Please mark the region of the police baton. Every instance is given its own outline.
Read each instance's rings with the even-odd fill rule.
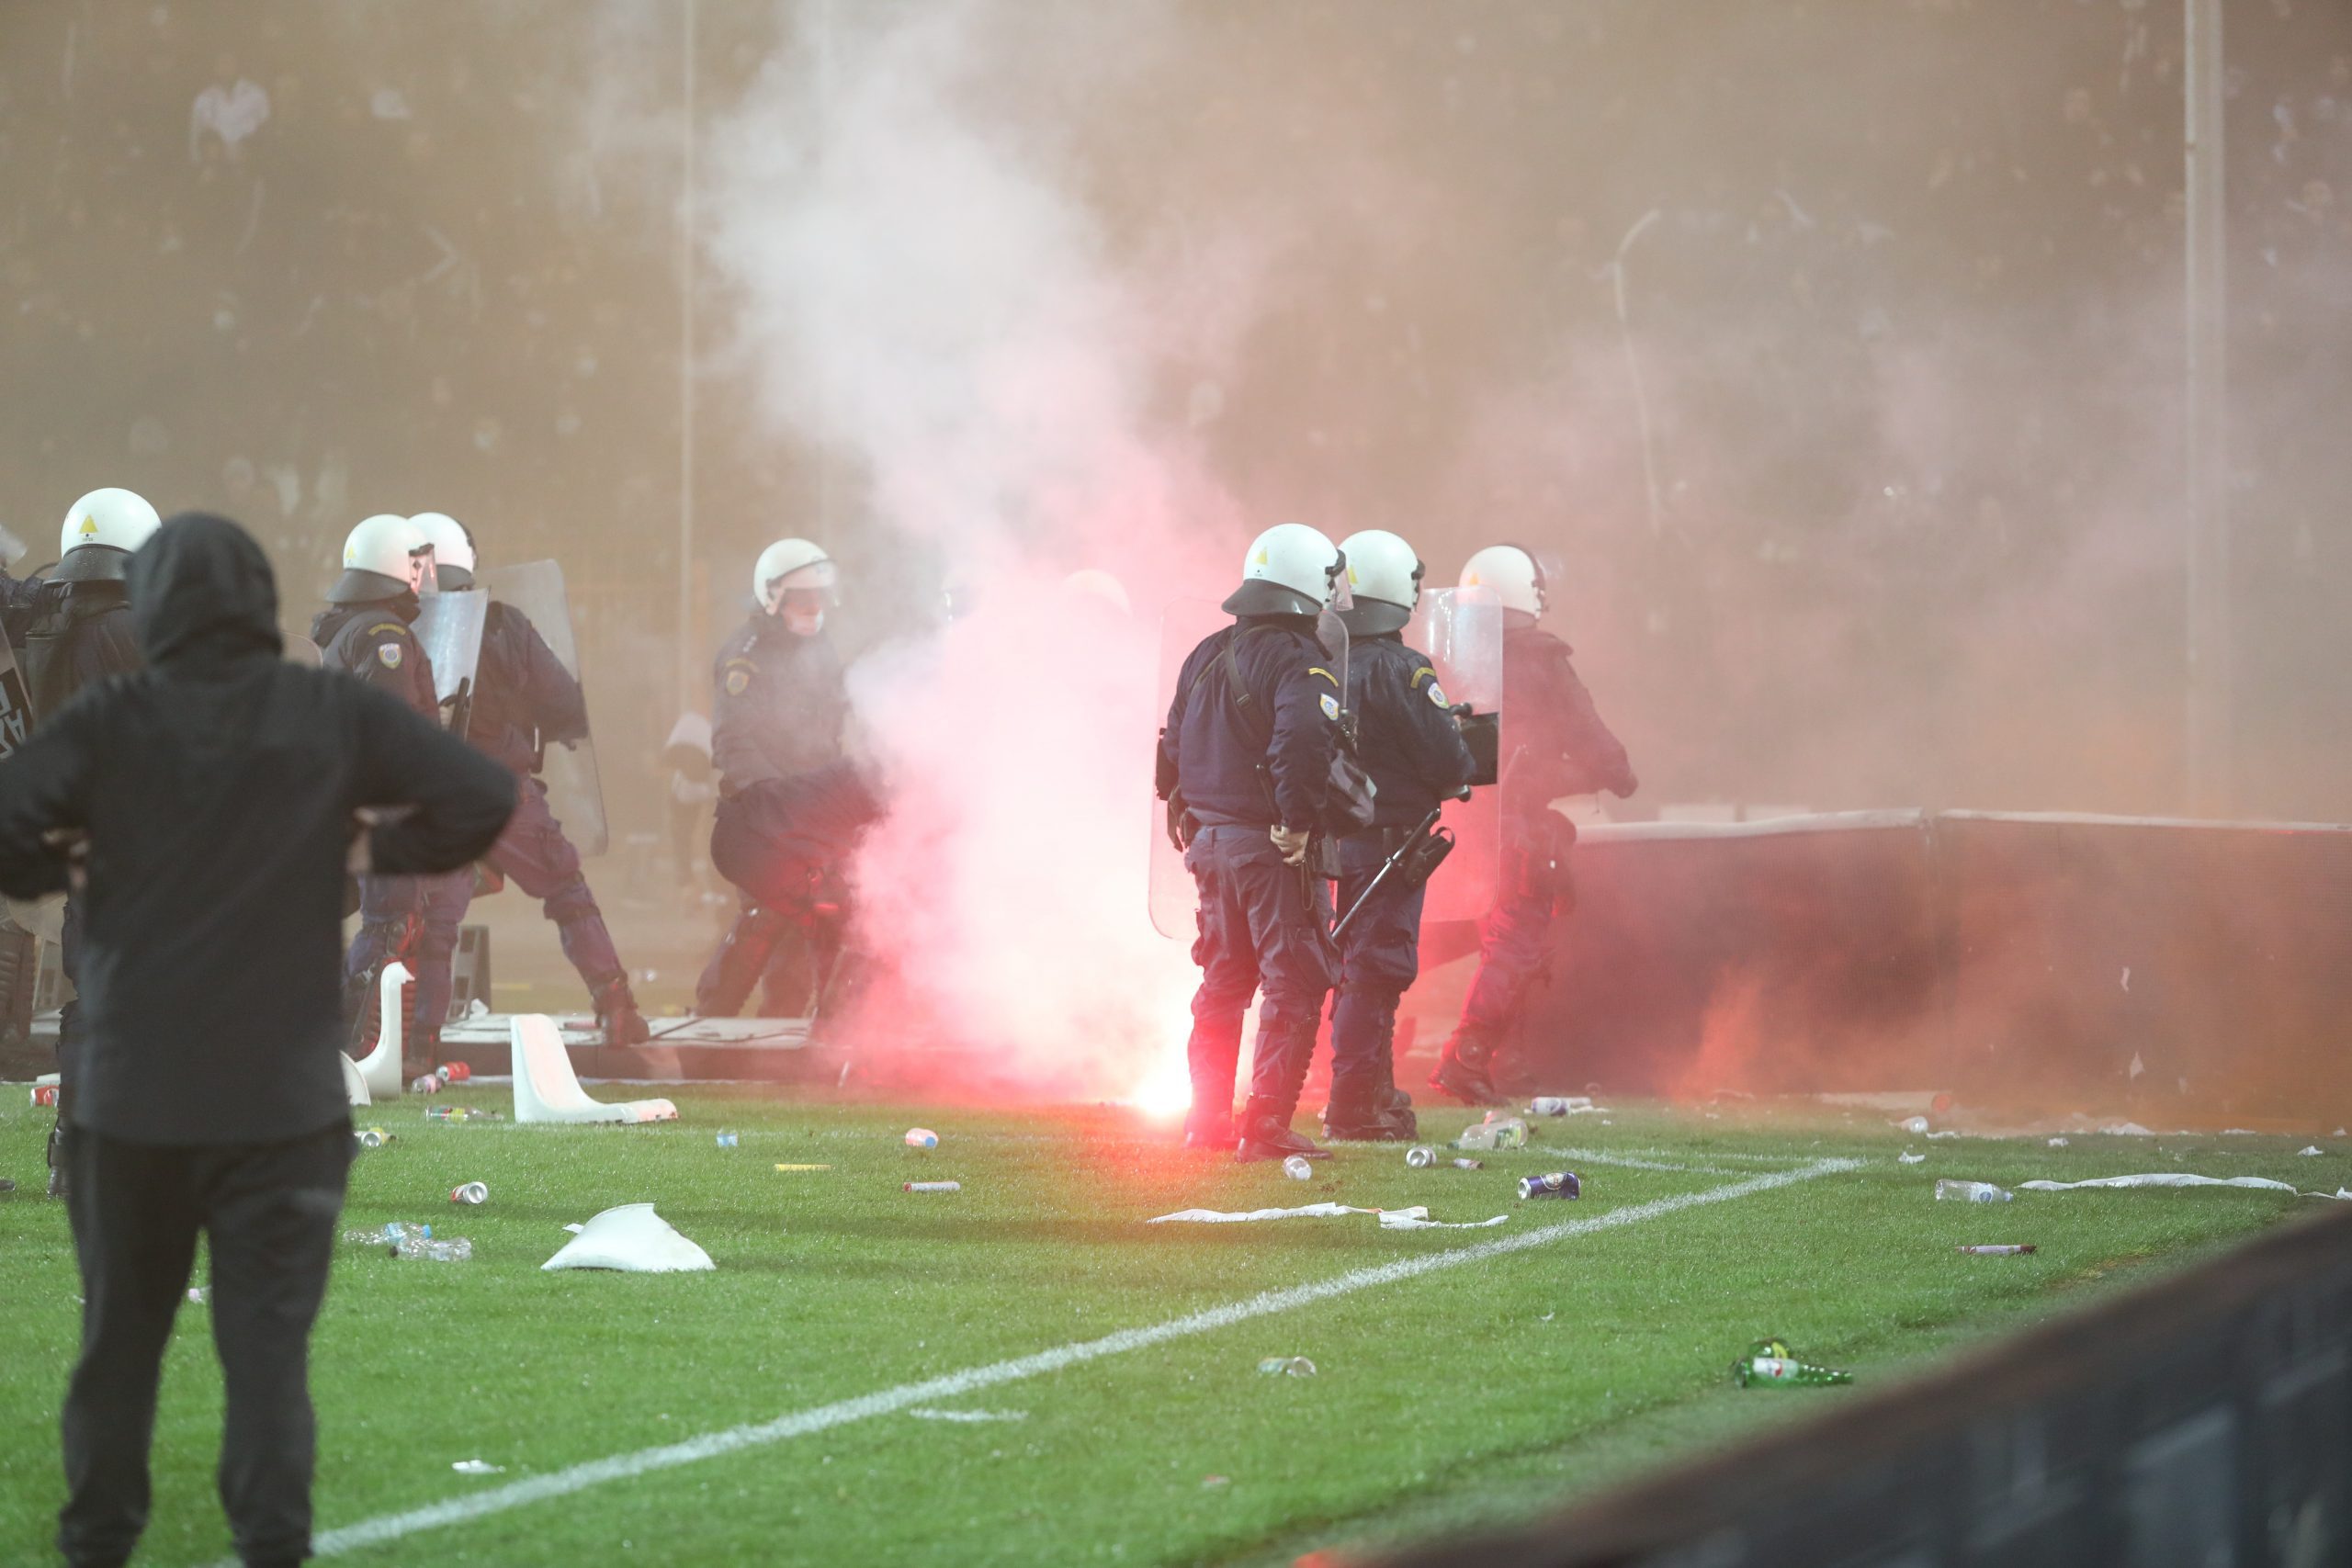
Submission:
[[[1364,907],[1374,894],[1396,869],[1406,856],[1412,852],[1437,823],[1443,810],[1443,802],[1433,807],[1386,858],[1365,887],[1332,929],[1331,937],[1335,942]]]

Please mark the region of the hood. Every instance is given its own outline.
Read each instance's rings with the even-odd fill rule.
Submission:
[[[186,512],[167,520],[132,558],[130,577],[133,628],[143,657],[153,666],[197,660],[218,661],[250,656],[278,657],[281,648],[274,576],[263,550],[239,525],[220,516]]]

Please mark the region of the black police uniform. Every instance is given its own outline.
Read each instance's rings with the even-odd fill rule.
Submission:
[[[1273,826],[1313,831],[1322,828],[1343,694],[1316,637],[1312,615],[1246,615],[1203,641],[1185,660],[1159,748],[1159,794],[1180,799],[1195,826],[1184,854],[1200,895],[1193,957],[1203,969],[1188,1049],[1193,1091],[1186,1142],[1206,1147],[1233,1137],[1231,1111],[1243,1019],[1253,995],[1264,992],[1239,1151],[1245,1158],[1281,1154],[1310,1060],[1321,1010],[1335,976],[1327,889],[1306,868],[1286,864],[1269,833]],[[1235,692],[1223,669],[1228,641],[1241,682]]]
[[[581,740],[589,733],[584,693],[522,610],[494,600],[487,607],[466,739],[516,775],[518,807],[485,860],[529,897],[541,900],[545,917],[555,923],[563,953],[587,986],[608,1045],[641,1044],[650,1035],[575,849],[551,811],[545,784],[537,778],[548,745]],[[421,1022],[436,1032],[449,1011],[450,965],[473,887],[470,879],[426,885],[416,1008]],[[461,590],[473,585],[462,568],[443,567],[438,579],[444,588]]]
[[[35,721],[61,711],[81,690],[108,677],[135,671],[144,663],[136,640],[126,583],[130,552],[104,545],[86,545],[70,551],[44,581],[14,580],[0,572],[0,613],[18,657]],[[49,1190],[52,1196],[66,1196],[72,1101],[77,1075],[75,1059],[83,1034],[80,997],[81,909],[70,894],[63,905],[60,948],[61,971],[78,994],[60,1010],[57,1053],[60,1081],[56,1119],[48,1141]]]
[[[375,874],[359,877],[361,925],[345,957],[344,1006],[346,1019],[361,1025],[361,1043],[371,1042],[376,978],[384,964],[398,959],[416,976],[418,1008],[405,1027],[402,1049],[404,1071],[422,1072],[428,1066],[435,1028],[429,1027],[423,1001],[435,986],[447,1002],[450,953],[444,951],[435,965],[424,942],[427,897],[454,898],[460,878],[469,883],[470,870],[434,877]],[[321,648],[323,668],[349,672],[437,725],[440,712],[430,659],[410,627],[421,610],[416,595],[407,585],[380,574],[348,571],[337,585],[338,595],[380,588],[379,596],[333,604],[313,619],[310,637]]]
[[[1545,971],[1548,939],[1555,915],[1574,906],[1567,864],[1575,825],[1550,808],[1555,798],[1605,790],[1627,797],[1638,787],[1624,748],[1607,727],[1571,662],[1569,646],[1537,626],[1518,626],[1505,630],[1501,791],[1503,842],[1500,894],[1482,930],[1480,960],[1455,1033],[1444,1048],[1431,1085],[1470,1103],[1498,1103],[1503,1099],[1493,1077],[1496,1052],[1509,1043],[1532,985]]]
[[[841,659],[824,632],[797,636],[777,616],[758,609],[721,649],[714,663],[713,760],[721,778],[710,843],[712,866],[741,890],[743,904],[737,919],[698,979],[695,1008],[702,1016],[734,1016],[761,978],[786,931],[797,926],[808,934],[821,975],[838,942],[848,897],[843,868],[859,835],[878,815],[878,802],[842,751],[849,705]]]
[[[1350,649],[1350,706],[1359,725],[1358,754],[1376,786],[1373,828],[1340,840],[1338,908],[1347,911],[1373,888],[1340,939],[1340,993],[1333,1008],[1333,1077],[1325,1130],[1333,1138],[1410,1138],[1417,1130],[1409,1101],[1393,1082],[1393,1037],[1398,1000],[1418,976],[1419,933],[1426,886],[1393,874],[1372,887],[1382,865],[1442,800],[1461,795],[1476,768],[1430,660],[1392,633],[1356,639]]]

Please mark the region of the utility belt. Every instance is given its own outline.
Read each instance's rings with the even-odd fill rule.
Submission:
[[[1366,844],[1375,846],[1384,859],[1421,835],[1419,824],[1406,824],[1374,828],[1347,837],[1347,842],[1352,844]]]

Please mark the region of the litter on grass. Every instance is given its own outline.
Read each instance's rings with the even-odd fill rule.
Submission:
[[[469,1459],[453,1462],[451,1469],[458,1473],[468,1475],[488,1475],[504,1472],[505,1467],[491,1464],[480,1459]]]
[[[1798,1359],[1784,1341],[1775,1337],[1755,1341],[1745,1355],[1733,1364],[1732,1371],[1736,1384],[1742,1389],[1758,1386],[1815,1386],[1851,1383],[1853,1373],[1811,1364]]]
[[[909,1192],[926,1193],[953,1193],[961,1191],[960,1182],[953,1180],[908,1182],[902,1184],[902,1190]]]
[[[1898,1156],[1898,1163],[1905,1165],[1912,1165],[1925,1162],[1926,1154],[1916,1153],[1906,1151]]]
[[[1303,1356],[1265,1358],[1259,1363],[1258,1371],[1262,1375],[1274,1376],[1310,1377],[1316,1375],[1317,1369],[1312,1360]]]
[[[1311,1217],[1337,1217],[1352,1214],[1375,1214],[1382,1228],[1403,1230],[1431,1228],[1484,1228],[1507,1223],[1508,1215],[1498,1215],[1482,1222],[1441,1222],[1429,1219],[1427,1206],[1419,1205],[1391,1210],[1349,1206],[1329,1201],[1291,1207],[1273,1207],[1245,1212],[1191,1209],[1149,1218],[1148,1224],[1181,1223],[1231,1224]]]
[[[2301,1156],[2321,1156],[2324,1152],[2316,1145],[2309,1145],[2297,1152]]]
[[[187,1290],[187,1301],[196,1304],[206,1304],[208,1300],[208,1287],[194,1287]]]
[[[904,1135],[904,1142],[910,1147],[926,1150],[937,1148],[939,1143],[939,1135],[930,1129],[916,1127],[908,1130]]]
[[[1974,1203],[2006,1202],[2013,1201],[2014,1194],[1991,1183],[1946,1179],[1937,1181],[1934,1197],[1939,1201],[1955,1201]],[[2027,1183],[2030,1188],[2038,1184]]]
[[[773,1168],[777,1172],[800,1172],[828,1170],[833,1168],[829,1164],[775,1163]]]
[[[1961,1254],[1971,1256],[2010,1256],[2033,1254],[2038,1249],[2034,1244],[2018,1245],[1962,1245],[1957,1249]]]
[[[2020,1183],[2021,1190],[2040,1191],[2062,1191],[2096,1189],[2223,1187],[2296,1192],[2300,1190],[2289,1183],[2263,1178],[2245,1176],[2223,1179],[2180,1173],[2158,1173],[2119,1176],[2070,1182],[2038,1180]]]
[[[542,1271],[581,1269],[637,1272],[707,1271],[716,1268],[708,1254],[658,1216],[650,1202],[619,1205],[598,1213],[578,1230],[571,1239],[542,1266]]]
[[[1026,1420],[1028,1413],[1023,1411],[956,1410],[929,1407],[910,1408],[905,1414],[914,1418],[957,1423],[986,1423]]]
[[[2053,1147],[2064,1147],[2069,1146],[2070,1139],[2063,1136],[2052,1136],[2047,1140],[2047,1146]]]

